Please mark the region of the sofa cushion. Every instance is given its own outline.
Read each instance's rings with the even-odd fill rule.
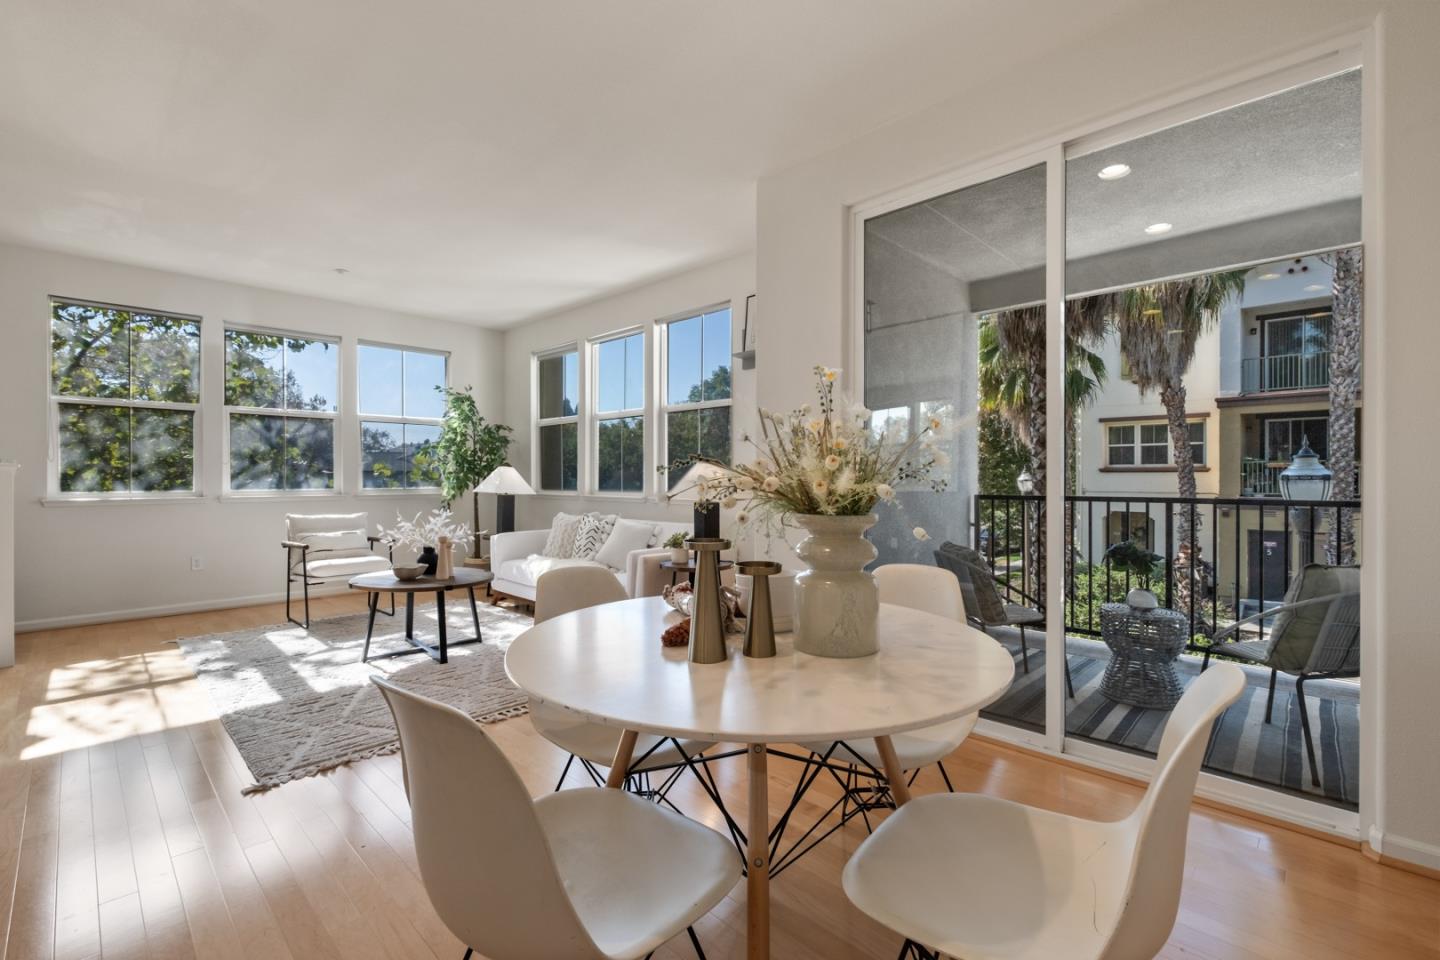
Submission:
[[[571,566],[602,566],[594,561],[569,558],[557,558],[536,554],[532,554],[524,558],[505,561],[493,572],[497,581],[503,580],[529,588],[533,590],[540,576],[551,570]]]
[[[653,540],[655,524],[650,522],[623,519],[617,519],[608,538],[595,556],[596,560],[612,569],[625,570],[628,557],[631,552],[648,548]]]
[[[601,515],[592,513],[584,516],[581,520],[576,533],[572,556],[577,559],[594,560],[609,537],[618,519],[617,515]]]
[[[583,515],[574,515],[561,512],[555,515],[544,547],[541,552],[544,556],[562,559],[573,557],[576,535]]]

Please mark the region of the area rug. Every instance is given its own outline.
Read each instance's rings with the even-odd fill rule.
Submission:
[[[1204,761],[1205,769],[1283,788],[1351,808],[1359,803],[1359,686],[1345,681],[1312,681],[1306,684],[1305,708],[1309,711],[1321,783],[1313,787],[1304,746],[1299,703],[1292,679],[1283,675],[1277,684],[1272,723],[1263,723],[1269,671],[1245,667],[1247,683],[1239,701],[1223,713],[1212,736]],[[1099,692],[1108,654],[1101,643],[1071,638],[1067,654],[1077,697],[1066,699],[1067,734],[1152,754],[1157,750],[1169,712],[1133,707],[1112,701]],[[1016,657],[1015,682],[1001,699],[981,713],[985,716],[1042,730],[1044,721],[1044,654],[1031,646],[1029,674],[1023,672],[1017,643],[998,637]],[[1187,686],[1199,673],[1199,658],[1183,657],[1175,664],[1182,683]]]
[[[449,663],[439,665],[424,654],[361,663],[367,616],[359,614],[312,621],[309,629],[286,623],[221,634],[182,638],[177,642],[196,673],[255,780],[244,792],[263,790],[353,761],[397,751],[398,743],[393,720],[370,676],[383,675],[405,688],[459,708],[483,724],[527,713],[527,698],[504,674],[504,651],[512,640],[534,623],[530,617],[488,605],[479,606],[483,643],[449,648]],[[403,648],[403,599],[398,617],[377,616],[371,655]],[[467,603],[447,604],[447,632],[451,639],[475,635]],[[417,603],[414,634],[426,642],[435,643],[438,621],[432,605]]]

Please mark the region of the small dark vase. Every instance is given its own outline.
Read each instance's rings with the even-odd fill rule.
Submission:
[[[416,563],[425,565],[425,575],[429,576],[433,576],[436,572],[439,557],[434,547],[427,545],[423,549],[417,558]]]

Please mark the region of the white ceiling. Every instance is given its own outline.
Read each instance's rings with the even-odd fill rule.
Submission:
[[[1194,244],[1175,244],[1178,239],[1212,232],[1219,248],[1202,253],[1199,265],[1175,262],[1162,251],[1147,261],[1150,272],[1127,281],[1231,264],[1238,248],[1223,229],[1319,208],[1350,225],[1355,209],[1343,204],[1361,195],[1361,75],[1354,71],[1275,94],[1067,162],[1066,252],[1072,262],[1147,246],[1172,250],[1188,260],[1196,256]],[[1041,266],[1045,258],[1045,167],[1037,166],[877,217],[867,223],[867,232],[961,280],[974,282]],[[1268,256],[1304,251],[1314,233],[1312,220],[1295,218],[1289,232],[1267,233]],[[1096,175],[1105,165],[1128,164],[1133,171],[1122,179],[1103,181]],[[1149,236],[1143,228],[1158,221],[1173,224],[1168,234]]]
[[[1137,1],[981,0],[725,0],[526,0],[506,3],[477,0],[4,0],[0,31],[0,239],[138,264],[493,326],[507,325],[753,247],[754,180],[985,80],[994,70],[1076,38]]]

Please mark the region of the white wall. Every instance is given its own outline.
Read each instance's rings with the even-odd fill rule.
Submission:
[[[1036,50],[1037,63],[1018,58],[1002,76],[978,76],[951,98],[758,183],[756,281],[768,316],[786,318],[784,327],[771,326],[758,369],[759,402],[780,409],[804,399],[812,364],[854,365],[849,356],[849,208],[862,201],[1062,134],[1091,119],[1113,117],[1166,94],[1219,81],[1234,69],[1268,65],[1279,55],[1329,34],[1378,24],[1378,60],[1366,77],[1370,124],[1376,124],[1383,169],[1367,172],[1366,237],[1388,261],[1371,271],[1367,292],[1371,319],[1366,360],[1368,418],[1386,428],[1364,432],[1366,510],[1405,520],[1381,525],[1366,547],[1365,627],[1372,641],[1366,667],[1363,833],[1385,852],[1440,867],[1440,764],[1433,697],[1440,684],[1440,630],[1434,612],[1432,555],[1440,537],[1440,509],[1435,508],[1436,447],[1414,439],[1433,435],[1437,391],[1432,362],[1440,343],[1429,292],[1435,223],[1440,222],[1440,191],[1433,164],[1440,151],[1440,61],[1440,4],[1369,0],[1157,0],[1070,31],[1067,47]]]
[[[754,258],[749,254],[728,259],[507,330],[504,335],[505,390],[503,406],[505,421],[516,426],[516,442],[511,451],[511,463],[532,482],[532,359],[535,353],[574,343],[584,349],[585,341],[615,331],[643,325],[647,335],[648,376],[654,378],[654,322],[689,311],[729,301],[732,312],[732,340],[737,351],[744,318],[746,297],[754,292]],[[659,394],[653,382],[647,392],[652,413],[647,424],[647,492],[645,496],[582,496],[576,493],[548,494],[517,498],[516,519],[517,530],[548,526],[555,512],[601,511],[639,518],[686,520],[692,515],[688,505],[668,504],[658,498],[659,480],[655,473],[656,406]],[[740,436],[755,424],[755,372],[742,370],[737,360],[732,370],[732,432],[741,456]],[[762,353],[769,329],[757,323]],[[752,307],[758,320],[761,311]]]
[[[500,334],[475,327],[14,246],[0,245],[0,325],[5,333],[5,350],[0,352],[0,460],[20,461],[16,499],[17,558],[16,573],[17,617],[22,629],[230,605],[284,595],[283,514],[369,511],[372,523],[393,523],[397,510],[409,514],[439,505],[434,495],[358,494],[359,430],[354,418],[354,341],[359,338],[450,352],[450,384],[474,384],[482,413],[493,418],[500,412]],[[202,411],[200,416],[199,475],[204,497],[180,502],[42,505],[47,491],[49,304],[51,294],[202,316]],[[222,499],[223,389],[223,325],[232,322],[342,337],[342,419],[337,425],[337,467],[348,493],[304,498]],[[203,557],[203,570],[191,572],[191,555]]]

